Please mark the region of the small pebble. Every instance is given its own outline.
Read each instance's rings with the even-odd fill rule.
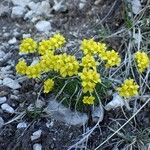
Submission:
[[[42,150],[42,145],[37,143],[33,145],[33,150]]]
[[[4,124],[4,121],[2,117],[0,117],[0,128],[2,128]]]
[[[17,41],[15,37],[14,37],[7,42],[10,44],[15,44]]]
[[[35,140],[41,137],[42,130],[37,130],[39,131],[34,132],[31,137],[31,141]]]
[[[0,104],[2,104],[6,102],[7,98],[5,97],[0,97]]]
[[[9,113],[13,114],[15,112],[13,108],[6,103],[5,103],[1,105],[2,110],[7,111],[5,112]]]
[[[22,122],[17,125],[17,129],[24,128],[28,127],[26,126],[28,125],[24,122]]]

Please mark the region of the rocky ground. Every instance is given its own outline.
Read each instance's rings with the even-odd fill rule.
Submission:
[[[124,47],[125,49],[128,39],[128,31],[125,26],[126,22],[125,16],[126,8],[126,3],[122,1],[108,0],[69,0],[71,1],[63,0],[0,0],[0,150],[67,150],[72,145],[76,143],[85,136],[83,134],[91,128],[86,126],[87,116],[82,113],[80,119],[76,117],[68,119],[74,113],[63,106],[61,106],[63,111],[60,110],[53,114],[51,110],[58,106],[55,100],[52,104],[51,101],[55,99],[53,94],[46,96],[42,93],[38,94],[41,86],[41,82],[34,81],[21,76],[17,75],[15,71],[15,66],[19,58],[24,57],[28,59],[32,62],[33,60],[24,56],[20,55],[18,47],[21,40],[26,37],[31,37],[39,41],[44,38],[50,37],[53,33],[58,32],[62,33],[68,40],[68,43],[65,48],[68,51],[72,52],[79,47],[80,40],[86,37],[87,38],[94,37],[96,41],[101,40],[105,42],[111,47],[118,50],[121,54]],[[99,149],[114,150],[128,150],[132,144],[133,145],[132,149],[140,149],[135,143],[139,141],[144,137],[146,141],[150,139],[150,129],[149,131],[150,120],[149,115],[150,111],[150,107],[148,104],[136,117],[134,120]],[[118,108],[114,110],[106,111],[103,115],[101,110],[93,111],[93,118],[95,117],[99,118],[101,115],[101,120],[99,124],[84,142],[78,146],[70,149],[85,149],[93,150],[125,122],[127,118],[131,117],[134,109],[129,110]],[[132,4],[134,16],[144,5],[149,4],[148,1],[142,1],[141,5],[136,2],[136,10]],[[143,144],[141,150],[148,150],[149,144]],[[144,103],[141,101],[137,105],[137,109]],[[104,105],[110,101],[108,98],[108,102],[104,102]],[[131,107],[135,104],[131,103]],[[150,95],[146,93],[147,97]],[[111,95],[109,98],[112,99]]]

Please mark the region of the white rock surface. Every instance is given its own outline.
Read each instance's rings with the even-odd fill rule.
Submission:
[[[3,80],[3,85],[7,86],[8,87],[15,90],[15,89],[19,89],[21,87],[19,83],[17,81],[7,77]]]
[[[27,38],[31,37],[31,34],[23,34],[23,36],[22,34],[23,38]]]
[[[140,0],[131,0],[132,10],[134,14],[138,14],[142,8],[142,6]]]
[[[42,145],[37,143],[33,145],[33,150],[42,150]]]
[[[15,37],[14,37],[7,42],[10,44],[15,44],[17,41]]]
[[[70,109],[65,107],[61,104],[54,100],[50,100],[48,107],[45,109],[46,113],[51,114],[54,119],[65,122],[66,123],[72,125],[83,125],[87,122],[88,118],[88,117],[85,113],[75,112],[71,111]]]
[[[79,9],[83,9],[87,2],[86,0],[81,0],[79,4]]]
[[[123,97],[121,97],[116,93],[114,93],[113,96],[112,102],[111,100],[105,107],[106,110],[108,111],[112,109],[116,109],[115,108],[124,106],[125,104],[124,100],[121,98]]]
[[[4,121],[2,117],[0,117],[0,128],[2,128],[4,124]]]
[[[0,104],[2,104],[6,102],[7,98],[5,97],[0,97]]]
[[[37,130],[39,131],[34,132],[31,137],[31,141],[35,140],[41,137],[42,130]]]
[[[17,5],[23,7],[27,6],[28,3],[30,3],[30,0],[12,0],[13,5]]]
[[[44,1],[43,0],[38,8],[38,11],[36,11],[39,15],[43,15],[42,14],[46,16],[48,16],[50,14],[51,10],[51,8],[48,0]]]
[[[1,49],[0,52],[0,58],[3,58],[5,55],[5,51],[4,53]]]
[[[92,111],[92,117],[94,122],[98,122],[97,121],[101,122],[103,120],[104,116],[104,110],[101,104],[99,107],[94,107],[94,109]]]
[[[17,125],[17,129],[24,128],[28,127],[26,126],[28,125],[24,122],[22,122]]]
[[[12,8],[12,12],[11,17],[14,18],[19,18],[23,17],[26,11],[26,9],[24,7],[20,6],[16,6]]]
[[[39,21],[35,26],[38,31],[41,32],[45,32],[45,33],[50,31],[51,30],[51,26],[50,22],[46,21]]]
[[[7,111],[5,112],[9,113],[13,114],[15,112],[13,108],[6,103],[5,103],[1,105],[2,110]]]

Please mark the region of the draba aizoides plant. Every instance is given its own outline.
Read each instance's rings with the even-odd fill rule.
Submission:
[[[63,52],[63,47],[66,42],[65,38],[61,34],[57,33],[50,38],[42,41],[38,43],[31,38],[23,39],[20,45],[20,52],[28,54],[29,53],[36,53],[36,57],[38,55],[39,60],[36,64],[30,65],[26,65],[28,64],[24,59],[20,59],[16,66],[16,70],[18,74],[27,76],[29,78],[39,78],[43,80],[42,76],[47,74],[47,79],[44,81],[43,92],[48,93],[55,88],[55,82],[62,79],[69,79],[73,81],[77,80],[78,83],[75,89],[81,93],[82,97],[82,103],[88,105],[92,105],[95,103],[96,95],[94,91],[98,85],[102,84],[103,80],[106,77],[101,77],[100,72],[97,68],[102,67],[107,69],[113,67],[118,67],[121,62],[121,58],[118,52],[114,50],[108,50],[106,44],[104,43],[94,41],[94,39],[85,39],[81,41],[80,50],[82,51],[83,57],[80,59],[72,55],[66,54],[68,53]],[[128,98],[137,95],[139,86],[133,79],[126,79],[122,85],[116,89],[116,90],[120,96]],[[148,67],[150,63],[148,56],[145,52],[138,51],[133,55],[138,69],[140,73],[144,72]]]

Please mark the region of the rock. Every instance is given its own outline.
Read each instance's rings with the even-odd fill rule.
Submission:
[[[50,22],[46,21],[39,21],[35,26],[38,31],[41,32],[45,32],[45,33],[50,31],[51,30],[51,26]]]
[[[79,9],[83,9],[87,2],[86,0],[81,0],[79,4]]]
[[[7,77],[3,80],[3,85],[7,86],[8,87],[15,90],[15,89],[19,89],[21,87],[19,83],[17,81]]]
[[[23,38],[27,38],[31,37],[31,34],[23,34]]]
[[[15,19],[15,18],[19,18],[23,17],[26,12],[26,9],[24,7],[20,6],[16,6],[12,8],[12,10],[11,17]]]
[[[38,12],[36,9],[36,13],[39,15],[42,15],[49,16],[50,12],[51,12],[51,8],[48,0],[44,1],[42,1],[38,8]]]
[[[14,37],[8,41],[9,44],[13,44],[17,43],[17,41],[15,37]]]
[[[37,130],[39,131],[34,132],[31,137],[31,141],[35,140],[41,137],[42,130]]]
[[[0,85],[2,85],[3,81],[1,79],[0,81]]]
[[[0,97],[0,104],[2,104],[6,102],[7,98],[5,97]]]
[[[131,1],[132,9],[132,10],[135,15],[139,13],[142,8],[142,6],[140,0],[133,0]]]
[[[10,15],[8,14],[10,14],[10,10],[9,6],[6,6],[2,4],[0,4],[0,16]]]
[[[0,128],[2,128],[4,124],[4,121],[2,117],[0,117]]]
[[[98,122],[97,121],[101,122],[103,120],[104,116],[104,110],[101,104],[99,107],[94,107],[92,111],[92,117],[94,122]]]
[[[42,150],[42,145],[37,143],[33,145],[33,150]]]
[[[57,120],[62,121],[68,124],[73,125],[80,125],[78,126],[82,125],[81,126],[85,124],[87,122],[88,118],[88,117],[85,113],[75,112],[71,111],[70,109],[65,107],[61,104],[54,100],[50,100],[49,104],[47,108],[45,110],[46,113],[51,114],[52,117]]]
[[[62,3],[65,1],[62,0],[58,2],[57,0],[54,0],[54,5],[52,9],[57,12],[65,12],[67,9],[67,5],[66,7],[65,3]]]
[[[23,7],[27,6],[30,2],[30,0],[12,0],[13,5],[15,5]]]
[[[6,103],[5,103],[1,105],[2,110],[7,111],[5,112],[9,113],[13,114],[15,112],[13,108]]]
[[[42,108],[45,104],[45,102],[39,99],[38,99],[35,104],[36,108]]]
[[[121,98],[123,97],[121,97],[116,93],[114,93],[113,96],[112,102],[111,100],[105,107],[106,110],[108,111],[112,109],[114,109],[118,107],[121,107],[125,105],[125,101]]]
[[[0,58],[3,58],[5,56],[5,52],[1,50],[0,51]]]
[[[36,16],[34,12],[31,10],[32,11],[28,11],[25,15],[24,18],[25,20],[29,19],[29,20]]]
[[[28,125],[24,122],[22,122],[17,125],[17,129],[26,128],[27,126]]]

